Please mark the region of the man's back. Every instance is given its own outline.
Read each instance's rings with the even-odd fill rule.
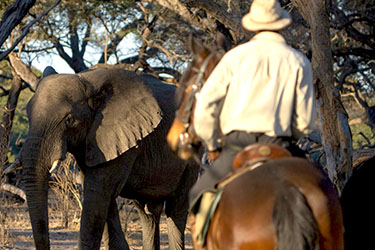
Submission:
[[[308,116],[312,112],[311,103],[303,103],[298,98],[308,93],[314,93],[310,91],[312,79],[311,67],[307,58],[297,51],[287,45],[284,38],[276,32],[260,32],[252,40],[233,49],[227,53],[217,67],[221,69],[212,74],[209,79],[219,85],[223,84],[222,88],[228,88],[220,117],[220,123],[223,133],[227,134],[232,131],[261,132],[271,136],[292,136],[291,122],[295,111],[295,101],[301,105],[299,113],[303,113]],[[306,118],[299,122],[299,129],[304,130],[312,125]],[[209,88],[210,95],[216,95]]]

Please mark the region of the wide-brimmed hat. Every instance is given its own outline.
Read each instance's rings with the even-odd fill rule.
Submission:
[[[292,21],[291,17],[287,11],[282,8],[277,0],[254,0],[250,8],[249,13],[245,15],[242,19],[242,24],[244,28],[251,31],[268,30],[280,30],[288,26]]]

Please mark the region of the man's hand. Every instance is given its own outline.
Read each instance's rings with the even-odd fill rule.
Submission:
[[[217,149],[218,150],[211,151],[210,150],[207,154],[209,162],[213,162],[214,161],[219,157],[221,150]]]

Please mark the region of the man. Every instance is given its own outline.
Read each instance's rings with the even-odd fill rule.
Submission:
[[[213,161],[212,167],[206,170],[190,192],[190,204],[205,191],[213,189],[215,184],[231,171],[234,157],[240,150],[248,145],[259,142],[268,143],[275,143],[289,149],[293,155],[297,156],[299,151],[297,147],[293,148],[293,142],[312,131],[316,116],[314,90],[311,65],[309,61],[304,55],[287,45],[285,39],[277,32],[292,23],[289,13],[282,8],[277,0],[254,0],[248,14],[243,17],[242,24],[245,29],[256,32],[255,36],[248,42],[238,46],[226,53],[207,80],[198,98],[194,115],[194,125],[195,131],[207,148],[209,159]],[[224,136],[221,145],[217,142],[220,130]]]

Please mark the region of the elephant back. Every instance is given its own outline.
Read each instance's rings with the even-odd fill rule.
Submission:
[[[140,76],[145,80],[145,84],[150,88],[162,111],[163,117],[163,121],[168,130],[172,124],[175,114],[176,109],[175,98],[175,93],[177,88],[175,85],[163,82],[151,75],[144,74]]]

